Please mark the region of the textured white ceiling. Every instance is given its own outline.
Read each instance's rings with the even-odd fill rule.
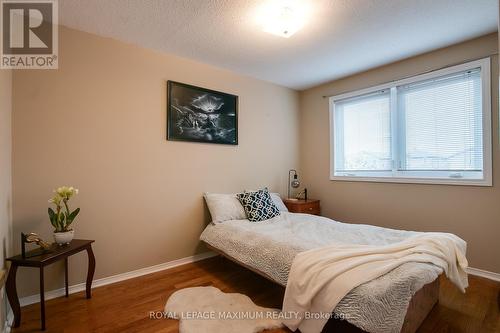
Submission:
[[[265,0],[59,0],[60,23],[69,27],[189,58],[299,90],[358,72],[489,33],[497,30],[498,0],[307,0],[311,9],[310,19],[304,28],[288,39],[275,36],[262,32],[256,21],[255,13]]]

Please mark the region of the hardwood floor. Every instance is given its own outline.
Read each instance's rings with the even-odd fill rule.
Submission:
[[[168,319],[149,319],[150,311],[162,311],[166,301],[172,292],[186,287],[212,285],[226,292],[238,292],[250,296],[254,302],[261,306],[281,308],[284,289],[245,269],[221,257],[218,257],[94,289],[92,300],[86,300],[83,292],[51,300],[46,303],[47,323],[47,332],[163,332],[178,332],[178,321]],[[420,333],[500,332],[500,312],[497,296],[500,291],[500,283],[476,277],[470,276],[470,286],[466,294],[462,294],[444,278],[441,282],[440,300],[418,331]],[[39,304],[23,307],[21,327],[12,332],[34,332],[39,330]],[[266,331],[272,333],[291,332],[286,329]]]

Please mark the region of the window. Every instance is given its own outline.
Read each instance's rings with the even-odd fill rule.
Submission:
[[[490,72],[488,58],[444,69],[360,91],[330,97],[331,147],[331,180],[387,181],[392,182],[480,185],[491,186],[491,157]]]

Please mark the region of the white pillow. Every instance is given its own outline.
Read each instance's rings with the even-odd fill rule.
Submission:
[[[283,212],[288,212],[288,210],[278,193],[270,193],[271,198],[279,210]]]
[[[235,194],[224,194],[208,193],[204,193],[204,197],[210,212],[212,219],[212,223],[219,223],[230,220],[236,220],[247,219],[246,214],[244,209],[242,205],[237,198]]]

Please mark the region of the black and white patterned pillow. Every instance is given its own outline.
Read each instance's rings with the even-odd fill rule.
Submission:
[[[243,206],[247,215],[248,220],[254,222],[264,221],[277,216],[281,214],[278,208],[274,203],[267,189],[267,188],[261,190],[250,192],[241,193],[237,194],[238,199]]]

